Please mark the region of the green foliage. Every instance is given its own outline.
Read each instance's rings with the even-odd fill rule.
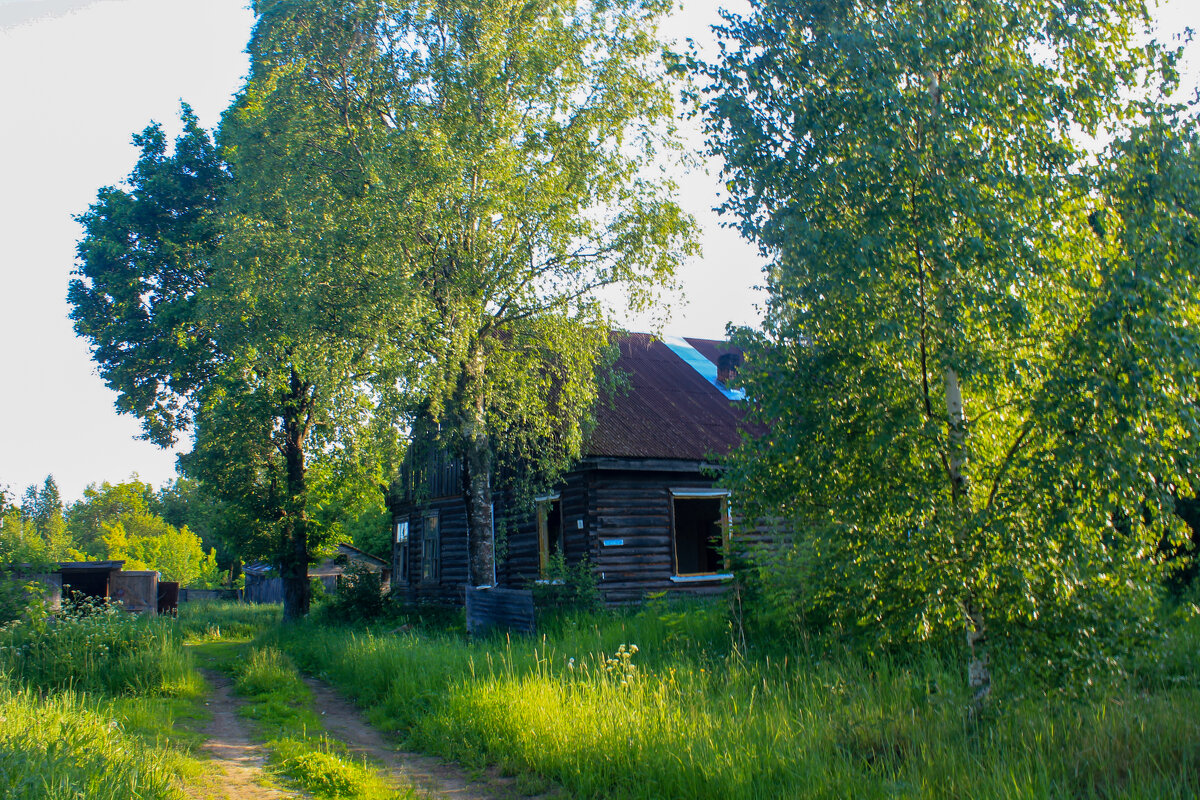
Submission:
[[[324,613],[330,620],[353,622],[376,619],[381,616],[385,609],[385,601],[382,588],[382,576],[380,572],[371,570],[358,563],[351,563],[343,575],[332,598],[323,608]]]
[[[46,586],[24,567],[16,568],[7,566],[0,566],[0,625],[24,618],[35,619],[47,614],[45,596]]]
[[[133,478],[116,484],[105,481],[100,484],[88,484],[81,499],[70,506],[66,511],[67,525],[76,547],[88,557],[102,558],[105,551],[103,541],[105,533],[104,525],[126,516],[147,517],[157,514],[159,506],[153,488],[148,484]]]
[[[21,564],[40,565],[47,565],[51,559],[50,544],[37,528],[33,521],[25,517],[19,509],[9,510],[0,517],[0,564],[9,565]]]
[[[988,630],[1005,665],[1030,657],[1050,674],[1081,680],[1151,638],[1161,570],[1158,543],[1181,536],[1174,495],[1189,491],[1200,427],[1194,404],[1200,367],[1196,210],[1200,189],[1194,120],[1156,101],[1154,91],[1171,89],[1175,53],[1138,45],[1146,8],[1135,0],[1089,4],[1012,2],[787,3],[759,0],[745,17],[727,13],[720,60],[697,68],[709,84],[703,100],[713,151],[724,158],[731,197],[725,208],[772,259],[767,275],[770,297],[763,332],[739,331],[748,358],[740,376],[764,431],[734,457],[730,475],[744,520],[769,526],[775,544],[755,555],[766,599],[797,626],[845,637],[868,650],[952,640],[964,626],[980,644]],[[1109,137],[1113,144],[1098,157],[1081,135]]]
[[[284,109],[266,109],[256,103],[261,87],[252,79],[224,121],[220,151],[185,105],[184,130],[171,152],[160,127],[152,126],[134,140],[143,152],[124,189],[105,188],[81,220],[86,232],[79,245],[79,269],[69,293],[77,332],[91,341],[100,372],[119,395],[118,408],[141,417],[148,438],[165,445],[179,432],[194,425],[195,447],[182,464],[221,503],[222,529],[237,530],[243,553],[281,562],[293,614],[308,610],[303,577],[310,549],[322,541],[321,526],[308,527],[307,461],[325,458],[368,475],[380,472],[371,455],[396,436],[382,409],[392,408],[397,374],[391,365],[395,352],[385,337],[405,296],[396,263],[349,234],[354,199],[315,175],[336,172],[328,161],[305,173],[317,149],[302,122],[304,97]],[[329,149],[347,145],[336,124],[326,116]],[[271,139],[271,126],[290,117],[297,123]],[[367,383],[382,372],[388,373],[373,389]],[[359,215],[358,234],[370,229]]]
[[[60,548],[59,560],[71,556],[72,560],[107,559],[126,561],[125,569],[159,571],[163,580],[180,582],[184,587],[211,588],[220,583],[215,551],[211,549],[206,553],[200,538],[185,526],[177,528],[158,515],[162,505],[152,486],[133,479],[116,485],[106,482],[87,486],[82,499],[68,509],[66,527],[69,532],[70,549]],[[53,539],[47,539],[47,554],[55,550]]]
[[[158,517],[126,514],[114,521],[102,523],[103,558],[125,561],[125,569],[145,569],[158,570],[163,580],[179,582],[183,586],[202,588],[214,588],[221,583],[214,549],[205,554],[199,537],[186,528],[176,529]]]
[[[644,169],[659,152],[672,149],[672,101],[653,29],[668,5],[654,0],[592,4],[558,0],[535,6],[507,0],[461,2],[446,3],[264,3],[252,47],[257,73],[237,113],[276,133],[259,169],[289,176],[281,196],[299,196],[307,185],[334,184],[347,200],[326,215],[337,221],[337,234],[321,241],[350,241],[404,260],[415,294],[404,316],[390,322],[409,347],[415,406],[446,427],[446,442],[467,464],[473,546],[491,536],[489,475],[508,474],[521,489],[550,480],[579,453],[589,409],[596,397],[595,377],[607,354],[606,287],[625,287],[635,306],[646,306],[690,246],[690,222],[670,198],[673,186]],[[347,112],[355,123],[319,163],[311,161],[310,131],[337,130]],[[472,573],[482,581],[491,571],[472,554]],[[325,212],[324,204],[297,204],[298,213]],[[283,157],[291,146],[303,153],[302,163]],[[357,304],[365,294],[356,288],[351,300]]]
[[[35,486],[29,486],[25,494],[25,502],[23,506],[23,510],[40,531],[45,532],[46,527],[55,519],[62,519],[63,507],[60,494],[52,475],[48,475],[45,480],[40,490]]]
[[[31,486],[25,492],[23,506],[7,508],[0,512],[0,563],[13,564],[36,564],[69,559],[73,543],[65,522],[60,494],[52,476],[47,476],[42,488]]]

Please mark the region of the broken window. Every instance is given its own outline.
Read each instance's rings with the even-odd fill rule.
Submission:
[[[715,491],[695,491],[681,490],[672,492],[672,512],[674,564],[674,575],[681,576],[709,575],[725,572],[726,568],[726,493]]]
[[[564,531],[561,499],[557,494],[544,497],[537,498],[537,518],[539,561],[539,572],[542,578],[546,578],[552,556],[564,554]]]
[[[424,517],[423,524],[422,547],[422,582],[438,582],[440,578],[440,541],[437,515],[430,514]]]

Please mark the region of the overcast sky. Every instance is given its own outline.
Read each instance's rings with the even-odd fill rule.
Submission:
[[[0,486],[17,495],[52,472],[67,500],[77,498],[88,483],[123,480],[134,473],[157,486],[174,476],[175,455],[139,440],[137,420],[114,413],[114,396],[97,376],[86,345],[72,333],[65,296],[80,230],[71,217],[85,210],[100,186],[118,183],[128,174],[137,156],[129,137],[155,119],[174,131],[181,99],[192,105],[205,126],[214,127],[247,70],[244,48],[254,19],[242,0],[0,0]],[[755,324],[761,264],[754,249],[721,225],[710,209],[717,197],[716,177],[697,174],[681,177],[683,203],[701,221],[703,254],[678,275],[687,297],[674,300],[667,333],[708,337],[722,336],[727,322]],[[704,40],[717,17],[715,0],[685,0],[686,8],[671,19],[670,35]],[[1200,24],[1200,2],[1175,0],[1162,13],[1164,32]],[[1194,57],[1188,83],[1196,86]]]

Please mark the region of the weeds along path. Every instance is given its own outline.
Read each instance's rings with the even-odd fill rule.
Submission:
[[[357,708],[325,683],[307,676],[303,679],[313,693],[315,710],[321,714],[327,734],[345,744],[351,752],[380,764],[396,778],[418,787],[424,796],[447,798],[454,800],[545,800],[562,797],[560,793],[530,795],[520,790],[515,779],[502,776],[492,770],[477,780],[461,769],[432,756],[397,750],[380,732],[365,721]]]
[[[263,748],[253,742],[237,709],[242,703],[232,695],[230,678],[219,672],[203,669],[204,677],[213,689],[209,702],[212,718],[205,732],[208,741],[201,748],[221,771],[212,785],[202,785],[189,793],[198,800],[277,800],[307,796],[284,791],[272,786],[262,769],[267,757]]]

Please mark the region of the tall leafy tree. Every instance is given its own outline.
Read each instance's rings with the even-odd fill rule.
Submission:
[[[152,486],[135,478],[115,484],[105,481],[99,484],[91,484],[85,489],[82,498],[69,506],[66,513],[67,526],[76,547],[84,553],[93,557],[104,557],[103,532],[103,524],[126,514],[145,516],[156,512],[158,504]]]
[[[602,292],[620,286],[635,305],[646,304],[688,250],[689,220],[671,199],[672,185],[647,170],[653,159],[673,146],[671,123],[674,108],[654,27],[669,5],[658,0],[619,0],[609,3],[508,1],[263,3],[262,41],[280,57],[275,73],[292,75],[301,54],[321,54],[330,35],[352,37],[374,50],[350,65],[317,55],[304,60],[309,81],[337,94],[350,83],[343,105],[388,125],[363,156],[376,167],[370,190],[402,197],[404,234],[398,241],[421,289],[423,324],[409,343],[421,357],[421,409],[441,425],[447,444],[463,458],[473,584],[492,582],[492,490],[499,459],[525,481],[546,480],[578,454],[609,336]]]
[[[1000,630],[1004,642],[1058,641],[1090,661],[1119,634],[1137,630],[1155,596],[1155,543],[1179,532],[1172,497],[1195,465],[1197,348],[1196,151],[1193,120],[1142,99],[1173,83],[1175,53],[1135,44],[1148,18],[1140,0],[1079,3],[982,0],[756,1],[747,17],[726,14],[719,60],[696,66],[709,82],[705,105],[713,151],[724,157],[731,198],[724,208],[772,260],[764,331],[740,333],[749,350],[746,387],[770,433],[746,444],[733,465],[747,514],[784,520],[793,532],[768,571],[790,608],[808,620],[882,643],[925,640],[966,628],[970,679],[980,702],[991,688],[987,632]],[[1090,137],[1118,139],[1102,158],[1084,143]]]
[[[276,560],[285,581],[285,616],[291,619],[308,611],[307,568],[322,531],[309,523],[308,465],[328,452],[346,452],[353,427],[364,422],[363,408],[395,409],[397,310],[409,297],[393,251],[372,228],[388,225],[379,208],[364,198],[366,165],[355,158],[357,129],[338,110],[312,101],[297,77],[285,108],[262,103],[264,62],[252,46],[255,67],[248,84],[224,119],[219,149],[185,106],[183,132],[169,153],[161,127],[152,126],[136,139],[143,153],[125,188],[103,188],[96,204],[81,218],[86,234],[79,247],[80,269],[69,290],[77,331],[90,340],[102,375],[119,394],[118,407],[142,418],[147,436],[163,445],[190,429],[196,444],[183,464],[237,510],[245,524],[245,554]]]

